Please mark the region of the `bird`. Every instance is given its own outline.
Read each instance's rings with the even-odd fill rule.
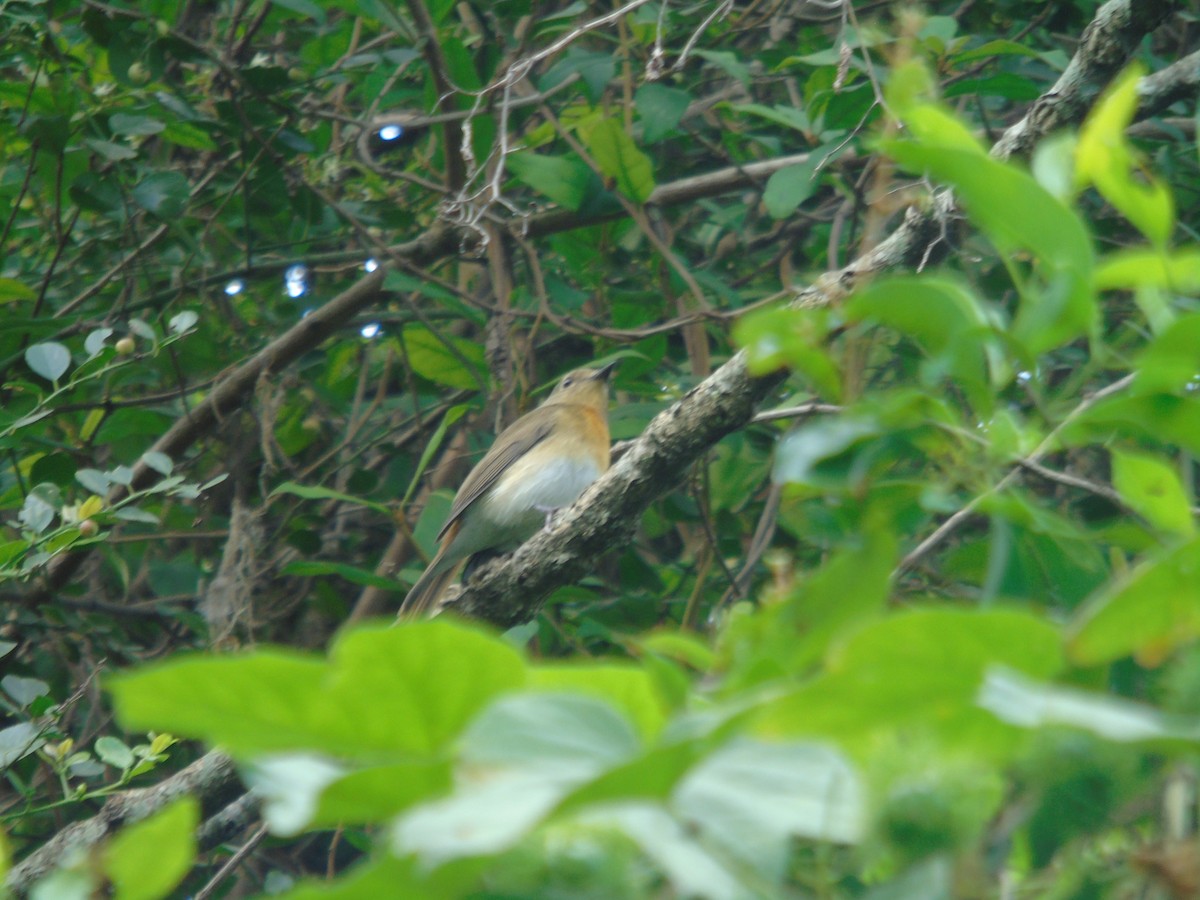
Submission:
[[[439,549],[407,594],[398,613],[401,619],[417,618],[432,609],[462,563],[513,547],[530,538],[544,524],[548,528],[554,511],[573,503],[610,465],[610,438],[607,418],[610,377],[616,362],[594,369],[582,368],[564,375],[546,400],[501,432],[481,461],[471,470],[455,496],[446,521],[438,533]]]

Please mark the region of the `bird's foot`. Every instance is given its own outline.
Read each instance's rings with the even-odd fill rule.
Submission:
[[[558,511],[559,507],[550,507],[538,505],[538,506],[533,507],[539,512],[543,513],[545,517],[544,530],[550,530],[556,512]]]

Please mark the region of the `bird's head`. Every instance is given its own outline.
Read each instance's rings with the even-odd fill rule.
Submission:
[[[616,366],[616,361],[595,369],[577,369],[567,374],[559,381],[547,401],[551,403],[579,403],[595,406],[602,409],[607,408],[608,398],[609,379]]]

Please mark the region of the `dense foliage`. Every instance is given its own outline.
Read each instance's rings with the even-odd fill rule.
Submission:
[[[0,808],[13,893],[45,898],[198,896],[379,897],[1193,897],[1200,888],[1195,762],[1200,732],[1200,562],[1194,458],[1200,451],[1200,176],[1196,145],[1197,17],[1173,2],[852,4],[817,2],[615,4],[356,0],[195,3],[9,0],[0,7],[0,247],[0,595],[4,598]],[[502,632],[452,616],[393,627],[386,621],[428,557],[456,485],[498,428],[537,402],[558,373],[597,359],[618,359],[613,439],[626,442],[711,373],[769,398],[626,526],[632,538],[549,595],[537,619]]]

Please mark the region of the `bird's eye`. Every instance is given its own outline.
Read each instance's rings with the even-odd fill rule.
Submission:
[[[565,388],[570,386],[573,382],[573,380],[569,375],[563,379],[561,383],[561,387]]]

